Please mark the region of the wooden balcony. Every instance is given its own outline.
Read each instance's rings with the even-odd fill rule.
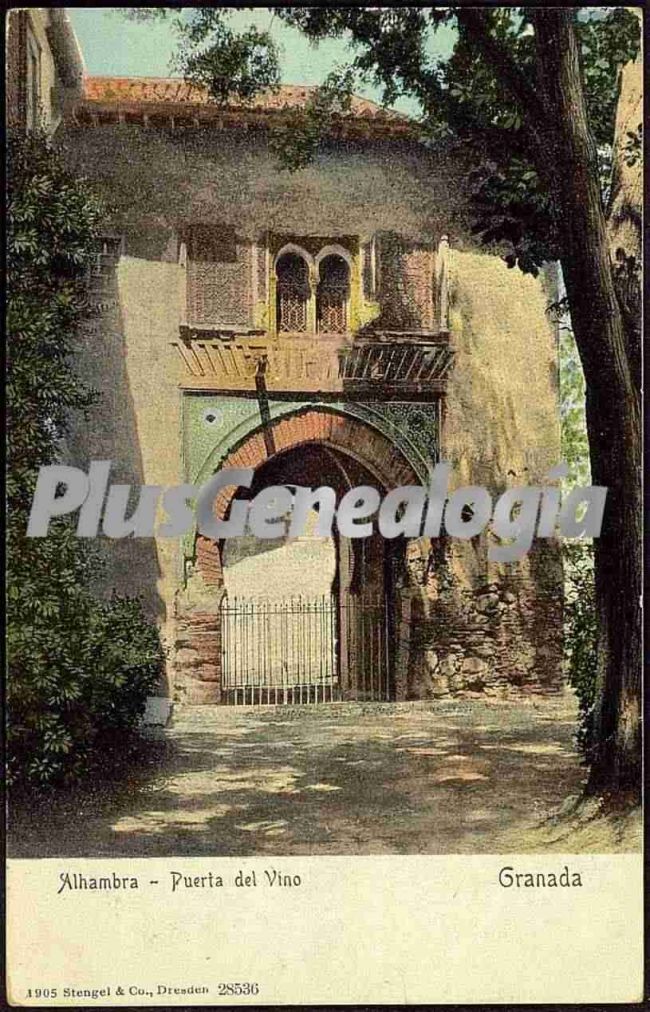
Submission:
[[[233,391],[254,390],[262,382],[269,392],[341,392],[374,396],[429,395],[444,392],[454,354],[447,336],[428,332],[379,332],[361,337],[314,335],[304,335],[287,338],[269,338],[264,331],[229,331],[187,326],[181,327],[179,340],[171,343],[182,362],[182,386],[187,389]]]

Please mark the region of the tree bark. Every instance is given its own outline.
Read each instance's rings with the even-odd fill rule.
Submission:
[[[559,220],[562,224],[562,265],[574,332],[585,375],[587,425],[593,483],[609,488],[602,533],[595,543],[595,577],[599,632],[595,740],[589,785],[591,791],[631,792],[636,798],[640,793],[641,767],[641,436],[640,400],[629,355],[629,336],[617,294],[600,191],[596,147],[588,125],[577,42],[573,28],[571,8],[538,8],[533,12],[540,89],[545,98],[548,176]]]
[[[643,80],[642,53],[640,48],[637,58],[624,66],[620,74],[615,136],[613,145],[611,187],[607,215],[607,224],[610,252],[614,267],[614,281],[619,301],[623,312],[628,343],[628,354],[631,361],[635,383],[640,389],[641,383],[641,284],[643,197],[643,161],[641,150],[634,153],[630,151],[630,136],[638,136],[643,118]],[[636,10],[637,15],[641,20],[641,10]]]

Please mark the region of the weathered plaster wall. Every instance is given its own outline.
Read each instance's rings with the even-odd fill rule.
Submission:
[[[74,466],[86,466],[89,460],[112,460],[111,481],[139,485],[176,485],[184,481],[182,464],[181,401],[178,385],[180,379],[177,358],[170,353],[169,341],[178,335],[183,288],[183,272],[177,265],[122,256],[116,267],[105,268],[103,281],[94,294],[98,315],[90,319],[82,337],[76,363],[87,382],[100,393],[87,417],[76,417],[66,452]],[[179,544],[173,539],[122,539],[111,541],[101,540],[106,567],[97,580],[100,591],[142,595],[147,611],[160,621],[166,638],[169,632],[174,595],[181,570]]]
[[[499,258],[457,249],[450,256],[450,325],[455,357],[446,397],[441,440],[444,458],[453,464],[452,489],[474,484],[488,488],[494,500],[509,486],[551,484],[546,474],[560,459],[559,401],[556,329],[546,309],[554,297],[555,276],[551,271],[540,281],[507,268]],[[513,687],[546,691],[560,688],[562,657],[562,567],[559,546],[555,540],[536,540],[530,552],[517,562],[505,564],[488,560],[488,548],[494,537],[488,532],[468,541],[449,540],[443,545],[424,542],[411,545],[409,571],[403,592],[409,601],[411,648],[407,694],[428,697],[459,691],[501,693]]]
[[[53,102],[53,97],[61,86],[46,29],[50,22],[50,11],[46,8],[21,9],[9,10],[6,26],[7,32],[6,38],[7,72],[6,80],[7,96],[6,104],[8,126],[13,127],[24,127],[26,122],[27,84],[27,64],[30,48],[34,45],[38,58],[38,71],[37,82],[43,125],[49,131],[55,128],[61,115]]]
[[[124,124],[85,128],[68,127],[62,139],[68,144],[70,161],[89,175],[110,200],[116,226],[126,234],[127,248],[132,255],[164,257],[178,222],[233,222],[243,235],[255,236],[261,229],[306,235],[369,235],[379,230],[394,231],[412,238],[437,239],[446,232],[457,242],[469,236],[464,208],[465,173],[457,157],[443,152],[423,155],[422,150],[411,141],[340,141],[326,145],[312,166],[291,174],[279,168],[262,132],[223,132],[207,129],[177,131]],[[137,195],[138,212],[134,215],[134,199]]]
[[[452,249],[450,257],[450,328],[456,356],[448,387],[443,435],[445,450],[453,461],[455,474],[460,484],[477,483],[502,489],[507,484],[540,481],[559,458],[559,397],[557,355],[557,330],[546,309],[554,297],[554,275],[550,271],[540,280],[508,268],[499,257]]]
[[[34,8],[29,11],[29,26],[40,53],[40,72],[38,85],[44,123],[51,127],[58,118],[57,111],[53,105],[52,99],[56,86],[60,85],[52,52],[46,32],[49,21],[49,10],[40,8]]]

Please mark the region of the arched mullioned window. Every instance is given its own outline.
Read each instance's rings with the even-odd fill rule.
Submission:
[[[350,272],[348,264],[344,258],[337,254],[331,254],[321,260],[319,268],[319,282],[317,290],[316,305],[317,330],[322,333],[340,334],[346,332],[348,325],[348,305],[350,290]]]
[[[309,306],[311,295],[308,264],[298,253],[288,252],[279,257],[276,265],[277,283],[277,333],[304,333],[308,331]]]

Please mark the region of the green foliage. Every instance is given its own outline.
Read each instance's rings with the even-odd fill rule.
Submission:
[[[100,563],[89,543],[75,537],[72,525],[60,521],[46,538],[27,538],[25,531],[38,468],[57,459],[71,409],[90,410],[94,397],[75,374],[72,364],[76,330],[85,312],[85,278],[94,259],[102,210],[86,183],[71,176],[45,138],[33,136],[9,138],[7,210],[7,358],[8,461],[7,470],[7,649],[8,778],[11,784],[37,786],[78,777],[104,752],[110,732],[119,737],[132,730],[160,676],[162,654],[156,630],[144,617],[137,601],[97,602],[88,589]]]
[[[560,381],[561,445],[563,459],[569,466],[568,481],[571,487],[578,485],[589,485],[591,480],[588,442],[585,413],[585,398],[586,390],[584,376],[574,337],[565,315],[560,321],[559,361]]]
[[[7,316],[8,500],[10,511],[25,509],[30,499],[37,468],[53,459],[70,410],[89,407],[93,397],[74,374],[70,364],[76,324],[83,312],[85,275],[92,262],[102,211],[87,186],[69,175],[43,137],[10,138],[8,152],[7,225]]]
[[[187,81],[207,89],[216,102],[222,103],[234,96],[243,101],[251,98],[261,90],[277,88],[280,82],[278,49],[271,34],[252,25],[238,33],[228,23],[233,11],[223,7],[183,8],[180,14],[169,8],[133,8],[123,10],[129,19],[142,22],[170,19],[179,39],[178,49],[174,57],[174,67]]]
[[[314,91],[305,106],[291,111],[285,122],[270,134],[269,146],[283,166],[290,171],[295,171],[306,166],[313,160],[324,132],[336,117],[343,115],[349,110],[352,98],[353,78],[349,71],[331,73],[320,88]]]
[[[576,19],[576,31],[581,50],[585,95],[590,126],[598,145],[612,145],[618,95],[617,82],[617,70],[636,56],[640,42],[640,29],[639,20],[634,11],[625,7],[610,8],[605,11],[587,8],[581,17]]]
[[[571,541],[565,539],[562,543],[564,570],[564,647],[567,678],[577,695],[580,714],[578,736],[578,744],[587,756],[592,744],[592,724],[596,687],[598,629],[595,596],[593,543],[583,541]],[[572,331],[565,320],[561,322],[560,351],[560,382],[562,459],[569,465],[568,487],[590,484],[589,452],[585,416],[585,382]]]
[[[226,102],[233,94],[242,100],[251,99],[260,89],[275,88],[279,85],[278,53],[272,36],[252,26],[237,34],[227,23],[228,12],[213,7],[191,11],[193,16],[187,21],[182,43],[176,58],[176,67],[186,79],[206,88],[217,102]]]
[[[543,262],[559,259],[560,251],[555,242],[552,223],[553,216],[550,198],[536,171],[526,159],[513,157],[506,169],[491,161],[485,162],[468,174],[476,219],[472,228],[484,245],[506,246],[504,260],[509,268],[517,266],[524,272],[536,277]]]
[[[44,550],[33,551],[31,561],[36,563],[30,585],[20,583],[21,574],[11,575],[8,630],[7,730],[7,772],[10,785],[42,787],[54,782],[71,782],[97,766],[106,769],[116,748],[123,751],[143,712],[146,697],[154,692],[159,680],[163,656],[156,628],[144,617],[139,600],[115,597],[109,602],[97,601],[78,580],[88,576],[86,561],[72,530],[68,526],[40,542]],[[50,557],[52,565],[51,579],[47,578],[44,555]]]
[[[568,681],[576,692],[579,708],[578,745],[587,757],[593,742],[593,715],[596,692],[598,627],[595,597],[593,545],[589,543],[564,541],[563,546],[565,581],[564,610],[564,643],[565,659]]]
[[[526,9],[502,8],[489,13],[488,32],[498,44],[504,59],[510,60],[514,76],[522,85],[518,99],[513,98],[512,88],[503,85],[507,76],[485,59],[471,32],[461,30],[459,43],[445,70],[446,84],[453,94],[460,87],[459,105],[467,107],[466,120],[454,113],[455,133],[472,147],[476,166],[472,178],[476,217],[474,229],[484,243],[504,245],[507,266],[518,266],[523,272],[536,274],[543,263],[561,258],[563,225],[553,206],[547,182],[539,177],[539,161],[530,137],[543,110],[531,107],[538,91],[528,87],[537,77],[532,20]],[[639,22],[634,13],[626,9],[602,11],[578,7],[573,23],[581,53],[584,89],[590,127],[598,149],[601,192],[606,201],[609,185],[620,67],[635,56],[639,43]]]

